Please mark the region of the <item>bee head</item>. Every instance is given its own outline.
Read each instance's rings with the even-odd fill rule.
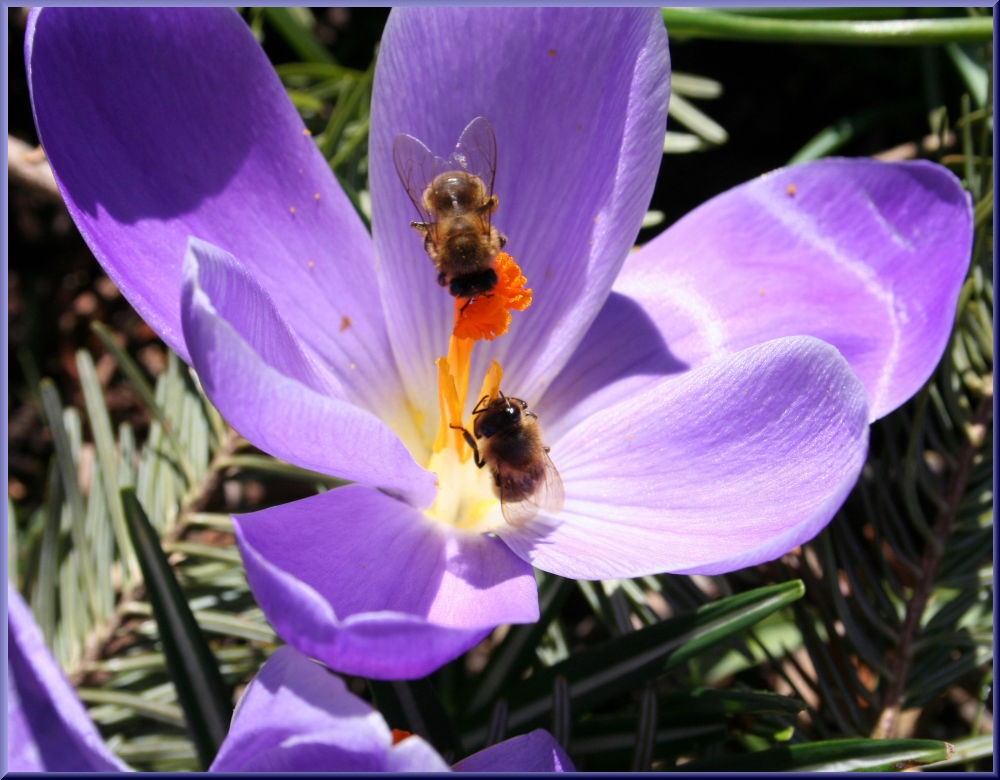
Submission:
[[[521,423],[522,408],[503,395],[490,403],[486,410],[477,416],[475,424],[475,434],[479,437],[488,439],[499,432],[513,428]]]

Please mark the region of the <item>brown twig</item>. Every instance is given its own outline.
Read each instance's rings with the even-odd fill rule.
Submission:
[[[957,465],[949,484],[945,502],[933,525],[931,539],[926,546],[921,565],[921,575],[908,602],[904,622],[900,632],[897,653],[891,668],[890,682],[882,704],[882,709],[872,734],[873,738],[889,738],[895,736],[895,730],[901,710],[912,660],[913,645],[918,635],[922,619],[932,593],[936,575],[973,468],[975,459],[984,442],[984,436],[979,435],[991,423],[993,398],[991,384],[974,413],[969,437],[959,454]]]
[[[21,140],[8,135],[8,173],[11,180],[42,194],[54,202],[63,202],[50,165],[41,147],[33,147]]]
[[[872,155],[874,159],[888,162],[915,159],[921,156],[929,155],[954,146],[957,140],[955,133],[948,131],[943,136],[935,134],[926,135],[919,142],[913,141],[901,144]]]

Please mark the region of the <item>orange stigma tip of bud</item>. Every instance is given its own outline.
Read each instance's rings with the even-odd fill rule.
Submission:
[[[392,733],[393,745],[396,745],[413,735],[412,733],[404,730],[392,728]]]
[[[457,338],[475,340],[492,340],[508,331],[512,319],[510,310],[522,311],[532,305],[533,291],[525,287],[527,280],[518,265],[510,255],[502,252],[496,256],[495,267],[498,279],[496,287],[490,294],[477,296],[471,299],[456,299],[455,304],[455,324],[452,335]]]

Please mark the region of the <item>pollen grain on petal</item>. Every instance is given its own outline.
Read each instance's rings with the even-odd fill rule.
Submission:
[[[453,334],[456,338],[475,340],[492,340],[506,333],[512,320],[510,312],[514,310],[523,311],[532,304],[533,290],[526,288],[527,280],[520,268],[511,256],[501,252],[496,258],[497,284],[492,293],[468,299],[457,299],[455,303],[455,323]]]

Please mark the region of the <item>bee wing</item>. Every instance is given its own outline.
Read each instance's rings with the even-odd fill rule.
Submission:
[[[488,119],[477,115],[466,127],[461,134],[451,158],[463,169],[479,177],[487,186],[487,197],[491,197],[493,193],[497,159],[497,150],[494,130]]]
[[[520,527],[531,519],[541,510],[554,515],[563,509],[565,498],[562,480],[555,466],[547,454],[544,454],[544,475],[533,493],[526,498],[518,501],[504,500],[502,473],[500,493],[502,515],[507,523],[513,527]]]
[[[445,169],[446,163],[440,157],[436,157],[426,145],[418,139],[408,134],[400,134],[395,137],[393,144],[393,161],[398,175],[423,222],[433,224],[434,218],[425,207],[423,196],[425,191],[436,175]]]

